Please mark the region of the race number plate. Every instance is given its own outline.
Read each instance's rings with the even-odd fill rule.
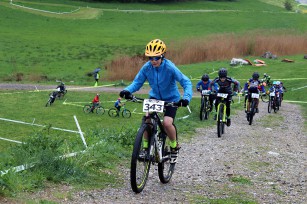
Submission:
[[[276,93],[272,92],[271,91],[270,96],[275,96],[275,94]]]
[[[226,93],[217,93],[217,97],[226,98],[227,98],[228,94]]]
[[[210,91],[208,90],[202,90],[202,95],[209,95]]]
[[[255,93],[254,94],[253,92],[251,97],[253,98],[257,98],[258,99],[259,98],[259,94]]]
[[[164,106],[164,101],[162,101],[154,99],[144,99],[143,104],[143,112],[163,112]]]

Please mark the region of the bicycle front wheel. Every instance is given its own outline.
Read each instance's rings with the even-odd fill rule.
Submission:
[[[210,107],[209,100],[206,99],[205,102],[205,109],[204,107],[205,112],[204,115],[205,113],[204,118],[207,119],[209,118],[210,111]]]
[[[159,178],[162,183],[168,183],[171,179],[174,172],[175,167],[175,163],[170,163],[171,159],[171,156],[170,147],[167,143],[166,141],[167,135],[160,133],[159,137],[162,142],[162,158],[163,158],[161,163],[158,163],[158,170]],[[177,127],[174,125],[176,132],[176,137],[178,143]]]
[[[129,110],[125,109],[122,111],[122,116],[125,118],[130,118],[131,116],[131,112]]]
[[[83,111],[86,113],[90,113],[91,109],[91,106],[90,105],[86,105],[83,107]]]
[[[270,96],[268,104],[268,113],[271,113],[272,109],[272,100]]]
[[[222,104],[221,103],[217,117],[218,121],[217,119],[217,129],[218,137],[221,137],[224,132],[224,126],[223,117],[223,113],[224,105]]]
[[[204,100],[202,97],[201,101],[200,114],[200,120],[204,120]]]
[[[96,113],[100,115],[103,115],[105,113],[105,109],[103,107],[99,106],[96,108]]]
[[[255,100],[253,100],[251,104],[251,107],[249,115],[249,125],[251,125],[253,120],[253,117],[255,113]]]
[[[132,190],[136,193],[140,193],[144,188],[147,181],[151,163],[150,156],[149,152],[145,152],[144,149],[143,145],[144,141],[144,133],[147,132],[147,136],[151,134],[151,130],[149,126],[145,124],[143,125],[142,125],[137,134],[134,145],[131,161],[130,179]]]
[[[118,113],[116,108],[111,108],[110,110],[109,108],[108,115],[111,117],[118,117]]]
[[[45,106],[47,106],[45,107],[51,106],[51,99],[49,99],[46,104]]]

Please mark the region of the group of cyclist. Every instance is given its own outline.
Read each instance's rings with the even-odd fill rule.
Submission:
[[[220,98],[215,96],[217,93],[221,93],[228,94],[226,100],[226,125],[229,126],[231,125],[230,110],[230,105],[232,100],[232,96],[238,95],[237,94],[238,89],[240,86],[240,82],[232,78],[227,75],[227,69],[223,68],[221,68],[218,72],[218,76],[214,80],[210,80],[208,74],[203,75],[200,81],[197,83],[196,87],[197,91],[201,92],[203,90],[207,90],[212,91],[210,95],[209,94],[210,107],[210,111],[212,111],[213,104],[214,98],[215,100],[215,110],[217,113],[217,107],[219,103]],[[217,114],[214,115],[214,120],[216,120],[216,118]],[[232,84],[234,84],[233,89],[232,88]]]
[[[215,90],[209,95],[210,107],[210,113],[212,110],[214,99],[215,101],[215,111],[217,111],[217,106],[219,102],[219,98],[216,98],[216,93],[227,93],[228,95],[226,102],[226,108],[227,121],[226,125],[230,126],[231,122],[230,117],[230,104],[232,100],[232,96],[236,95],[239,87],[240,87],[240,83],[238,81],[227,76],[227,71],[225,68],[221,68],[218,72],[218,77],[211,81],[208,74],[204,74],[201,79],[196,85],[196,91],[201,92],[204,90]],[[270,76],[264,73],[264,80],[259,80],[259,72],[254,72],[249,80],[244,84],[244,88],[241,91],[241,93],[246,93],[246,97],[244,101],[244,108],[246,108],[246,113],[248,117],[252,97],[252,93],[261,93],[264,97],[266,94],[265,86],[270,83]],[[286,89],[281,81],[273,81],[272,85],[269,89],[269,92],[279,92],[280,96],[282,101],[283,97],[283,94]],[[260,100],[258,98],[256,105],[256,113],[259,113],[258,105]],[[232,92],[231,84],[234,84],[233,90]],[[214,120],[216,120],[216,113],[214,116]]]

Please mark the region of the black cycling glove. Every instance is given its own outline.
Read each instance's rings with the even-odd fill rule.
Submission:
[[[183,107],[185,107],[189,105],[189,101],[186,99],[182,99],[178,102],[178,106]]]
[[[132,95],[129,91],[125,90],[122,90],[119,95],[121,96],[119,97],[122,97],[126,99],[132,99]]]

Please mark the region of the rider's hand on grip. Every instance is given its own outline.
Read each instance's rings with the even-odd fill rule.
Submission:
[[[237,96],[237,92],[235,92],[234,91],[233,96]]]
[[[186,99],[182,99],[178,102],[178,106],[181,107],[185,107],[189,105],[189,101]]]
[[[200,92],[200,88],[197,88],[197,91]]]
[[[132,99],[133,98],[132,94],[128,91],[126,90],[122,90],[119,95],[121,96],[119,97],[122,97],[126,99]]]

